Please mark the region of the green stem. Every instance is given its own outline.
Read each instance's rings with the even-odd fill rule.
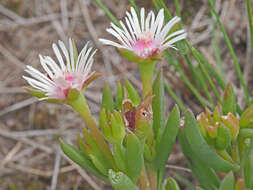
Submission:
[[[143,165],[143,166],[140,177],[139,176],[139,181],[138,181],[140,186],[140,190],[147,190],[149,185],[149,182],[147,176],[145,165]]]
[[[152,81],[153,77],[154,67],[156,63],[157,62],[147,61],[145,62],[141,62],[139,63],[139,67],[141,75],[142,82],[143,86],[143,98],[147,97],[150,94],[152,94]]]
[[[149,189],[152,190],[157,190],[157,171],[156,171],[150,167],[153,167],[151,166],[149,167],[148,165],[147,168],[148,172],[147,173],[149,181],[149,186],[150,184]]]
[[[238,146],[238,142],[236,140],[232,140],[231,144],[232,156],[233,160],[237,163],[240,164],[240,159]]]
[[[98,144],[101,148],[109,160],[113,160],[112,155],[108,146],[104,140],[104,139],[99,129],[98,128],[96,123],[91,113],[85,98],[83,94],[81,92],[77,99],[70,102],[69,105],[79,114],[86,124],[93,138],[96,139],[96,140]]]

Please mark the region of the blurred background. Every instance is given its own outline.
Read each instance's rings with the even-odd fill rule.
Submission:
[[[54,56],[51,45],[61,39],[66,45],[69,37],[75,39],[79,52],[86,42],[90,41],[92,46],[99,50],[95,58],[93,69],[104,74],[101,78],[92,83],[85,92],[89,104],[93,113],[97,116],[100,111],[101,94],[104,83],[107,82],[114,92],[117,82],[127,78],[140,90],[141,85],[137,65],[129,62],[122,58],[115,48],[102,46],[98,41],[99,37],[111,37],[104,32],[110,22],[102,10],[91,0],[0,0],[0,190],[84,190],[92,189],[96,190],[111,189],[110,186],[91,176],[71,162],[63,155],[59,148],[57,139],[60,137],[74,144],[77,136],[84,125],[78,115],[66,106],[40,102],[26,93],[22,87],[26,84],[22,77],[26,65],[30,65],[41,70],[38,54]],[[216,0],[216,7],[235,49],[247,83],[250,84],[253,78],[250,54],[250,43],[247,30],[247,13],[244,0]],[[213,27],[207,0],[180,0],[184,27],[187,31],[189,40],[203,53],[210,63],[216,65],[212,36]],[[201,112],[202,108],[191,92],[180,79],[178,74],[166,61],[162,61],[157,66],[163,69],[165,77],[181,100],[196,113]],[[192,181],[192,176],[190,172],[179,167],[186,167],[179,145],[175,145],[174,150],[168,161],[168,174],[173,176],[177,173]],[[221,55],[226,74],[226,80],[234,83],[236,88],[239,83],[234,70],[233,63],[223,39],[222,35],[218,33]],[[123,17],[129,5],[127,0],[102,0],[105,4],[119,19]],[[148,9],[153,9],[151,0],[138,0],[137,4]],[[166,108],[167,113],[175,103],[172,98],[167,95]],[[172,0],[166,3],[174,16],[175,10]],[[235,88],[242,105],[245,103],[240,99],[241,89]],[[187,74],[189,69],[182,60],[182,66]],[[252,93],[252,85],[248,86]]]

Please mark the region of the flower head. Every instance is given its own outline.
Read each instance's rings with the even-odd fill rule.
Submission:
[[[88,48],[88,42],[84,47],[78,56],[77,55],[75,46],[71,39],[69,39],[69,51],[61,40],[58,42],[58,46],[55,44],[52,45],[53,50],[58,60],[58,65],[50,56],[45,56],[39,55],[41,65],[45,71],[45,74],[28,65],[25,71],[32,77],[23,76],[24,79],[30,84],[33,89],[38,91],[44,94],[43,99],[52,99],[63,100],[67,98],[70,90],[72,89],[80,91],[84,88],[86,83],[94,76],[94,72],[90,71],[93,63],[93,57],[96,51],[92,51],[92,48]],[[64,55],[65,61],[62,55]]]
[[[125,49],[144,59],[157,55],[163,51],[168,48],[176,48],[172,45],[176,42],[186,38],[186,34],[184,30],[180,30],[170,33],[170,32],[174,25],[180,21],[180,18],[176,16],[170,20],[167,24],[164,24],[164,11],[165,10],[161,9],[156,17],[153,11],[149,12],[145,19],[145,9],[141,7],[140,16],[140,20],[138,17],[133,7],[131,7],[131,13],[126,12],[126,18],[125,16],[126,26],[121,20],[120,23],[121,28],[112,23],[111,24],[111,28],[107,28],[107,32],[111,34],[118,39],[119,43],[104,39],[99,40],[106,45],[111,45],[121,49]]]

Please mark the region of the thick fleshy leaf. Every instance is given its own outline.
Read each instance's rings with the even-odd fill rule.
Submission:
[[[178,133],[178,130],[180,122],[180,114],[179,110],[177,106],[175,106],[171,113],[169,117],[165,128],[161,137],[161,139],[159,143],[157,144],[156,149],[156,155],[154,161],[155,166],[159,169],[163,169],[164,168],[169,156],[171,152]]]
[[[83,128],[83,131],[84,137],[90,149],[90,151],[89,155],[93,163],[97,168],[100,171],[105,175],[108,174],[108,170],[114,167],[112,161],[107,159],[107,158],[100,147],[98,145],[95,139],[91,136],[86,128]]]
[[[97,170],[93,163],[86,157],[85,157],[83,153],[73,146],[61,140],[60,143],[61,148],[62,150],[68,157],[82,168],[91,173],[97,177],[102,179],[106,181],[108,181],[107,177]]]
[[[124,97],[124,90],[123,86],[119,81],[117,85],[116,98],[116,102],[117,108],[118,110],[122,110],[122,104]]]
[[[172,178],[168,178],[165,188],[165,190],[180,190],[180,189],[176,181]]]
[[[115,190],[138,190],[137,186],[130,180],[128,176],[121,172],[116,172],[112,170],[109,170],[109,177],[110,183],[111,183]]]
[[[112,93],[110,88],[108,84],[105,84],[104,86],[102,100],[102,107],[106,109],[107,111],[111,111],[112,112],[114,108],[114,103]]]
[[[233,173],[231,172],[229,173],[228,173],[226,177],[225,177],[221,183],[220,188],[219,186],[219,190],[233,190],[234,188],[234,182],[235,184]]]
[[[201,161],[198,156],[192,149],[190,144],[186,136],[186,131],[184,130],[180,130],[179,133],[179,142],[181,146],[183,152],[186,158],[186,161],[188,166],[192,171],[195,178],[197,179],[201,186],[207,190],[213,190],[215,186],[216,187],[219,187],[219,180],[216,174],[213,169],[207,166],[205,162]]]
[[[127,79],[125,82],[126,83],[126,87],[129,99],[130,99],[135,107],[137,107],[140,103],[141,102],[140,97],[137,91],[133,86]]]
[[[153,93],[155,96],[153,99],[152,103],[153,113],[153,128],[155,136],[155,139],[158,135],[160,131],[161,133],[163,129],[165,124],[165,103],[164,88],[164,84],[163,77],[161,73],[160,72],[157,76],[155,81],[153,85]]]
[[[191,111],[187,111],[186,113],[185,111],[185,128],[184,128],[187,139],[188,140],[193,152],[208,166],[212,168],[217,171],[226,172],[228,172],[234,168],[234,166],[233,165],[216,154],[206,142],[200,133],[198,129],[198,128],[195,117]]]
[[[143,157],[142,155],[143,151],[140,142],[138,138],[135,134],[131,133],[126,138],[126,152],[127,170],[127,176],[129,176],[132,180],[135,184],[136,183],[140,175],[142,167],[143,167]]]
[[[231,134],[228,128],[227,128],[222,124],[218,126],[218,130],[216,139],[215,140],[215,148],[218,150],[223,150],[225,149],[230,145],[232,137],[231,138]]]
[[[235,116],[236,114],[236,109],[237,107],[236,98],[231,84],[228,84],[224,92],[224,94],[222,104],[222,110],[224,115],[228,114],[230,112],[234,114]]]
[[[124,171],[124,173],[127,169],[126,159],[125,150],[123,146],[119,144],[115,144],[113,147],[113,155],[116,165],[120,170],[120,171]]]

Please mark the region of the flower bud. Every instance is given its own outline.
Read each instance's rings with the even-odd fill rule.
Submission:
[[[208,125],[208,120],[205,114],[203,113],[202,113],[198,115],[197,120],[198,125],[200,133],[205,137],[207,135],[206,128],[207,128],[209,124]]]
[[[230,145],[231,141],[231,134],[229,129],[225,127],[222,123],[219,123],[217,132],[217,136],[215,140],[215,148],[218,150],[223,150],[225,149]]]
[[[99,123],[100,121],[100,126],[101,128],[105,139],[112,144],[121,144],[125,136],[125,126],[122,117],[120,113],[116,111],[112,114],[110,112],[106,113],[105,109],[103,109],[100,114]]]
[[[213,112],[213,118],[215,122],[220,122],[221,120],[221,111],[220,111],[218,106],[216,106]]]
[[[239,126],[239,121],[233,114],[229,112],[226,116],[222,116],[221,118],[224,125],[228,128],[229,128],[229,129],[231,133],[233,139],[234,137],[234,139],[238,136],[240,127]]]
[[[251,106],[245,110],[242,114],[240,118],[240,127],[245,128],[245,127],[252,128],[253,128],[253,121],[252,123],[253,119],[253,105]]]
[[[206,127],[207,132],[210,137],[214,139],[215,138],[217,137],[217,126],[216,125],[212,126],[210,125]]]

